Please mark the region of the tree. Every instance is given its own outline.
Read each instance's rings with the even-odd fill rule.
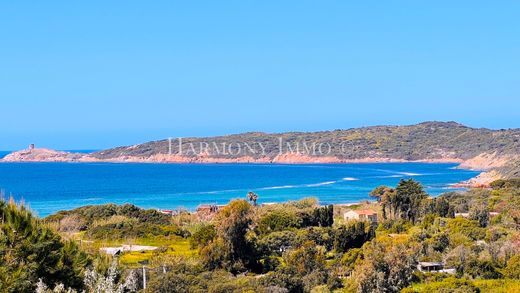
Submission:
[[[219,211],[216,217],[216,223],[217,239],[213,241],[206,247],[202,251],[206,256],[206,264],[210,267],[224,267],[235,274],[248,268],[252,269],[256,268],[256,261],[252,243],[245,237],[252,223],[252,209],[250,204],[244,200],[232,200],[229,204]],[[212,261],[212,265],[208,265],[208,261]],[[220,252],[215,255],[215,251]]]
[[[353,273],[353,279],[356,281],[359,292],[398,292],[411,284],[413,273],[416,267],[417,249],[418,248],[409,243],[377,242],[373,240],[370,244],[363,247],[363,253],[364,259],[357,264]]]
[[[203,224],[191,235],[190,240],[190,244],[191,248],[202,247],[206,246],[212,240],[216,237],[216,231],[214,226],[210,224]]]
[[[313,214],[314,221],[313,219],[313,221],[315,225],[322,227],[331,227],[333,224],[333,205],[327,205],[329,206],[325,206],[314,209]]]
[[[258,195],[256,193],[252,192],[248,192],[247,197],[249,201],[253,202],[253,205],[256,206],[257,204]]]
[[[421,206],[422,201],[428,196],[424,191],[422,185],[412,179],[407,180],[401,179],[394,192],[387,192],[383,194],[382,203],[385,218],[403,219],[411,221],[415,223],[420,214]]]
[[[302,220],[294,213],[289,212],[284,210],[275,210],[263,215],[262,215],[258,221],[257,228],[256,230],[261,234],[265,234],[276,231],[281,231],[290,228],[299,228],[302,224]]]
[[[367,224],[363,221],[356,221],[347,225],[343,225],[334,231],[334,247],[337,252],[345,252],[349,249],[354,248],[360,248],[366,241],[370,241],[375,235],[375,232],[373,226]]]
[[[82,275],[84,270],[91,262],[90,258],[72,242],[64,242],[59,235],[32,216],[31,212],[21,205],[17,206],[12,199],[9,204],[0,200],[0,292],[34,292],[40,279],[52,288],[60,284],[71,289],[83,289]]]
[[[369,193],[370,196],[376,198],[378,202],[380,202],[383,196],[388,193],[394,192],[394,189],[391,188],[383,185],[384,186],[379,186],[377,187]]]
[[[507,277],[513,279],[520,279],[520,254],[516,254],[508,260],[507,265],[504,271],[506,276]]]
[[[489,209],[484,205],[475,205],[470,209],[469,214],[469,219],[473,220],[477,220],[479,223],[480,227],[484,228],[485,226],[486,228],[489,223]]]

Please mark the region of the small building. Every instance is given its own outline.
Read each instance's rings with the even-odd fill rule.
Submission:
[[[172,210],[158,210],[161,214],[170,215],[174,215],[174,211]]]
[[[417,269],[422,272],[428,272],[443,273],[454,274],[456,273],[456,269],[450,268],[452,269],[446,269],[444,268],[444,264],[440,262],[419,262],[417,266]]]
[[[214,204],[202,204],[198,206],[196,210],[197,213],[215,213],[219,210],[219,206]]]
[[[372,223],[376,223],[377,221],[377,214],[375,211],[368,209],[364,209],[366,210],[351,210],[344,213],[344,219],[347,220],[364,220],[368,221]]]

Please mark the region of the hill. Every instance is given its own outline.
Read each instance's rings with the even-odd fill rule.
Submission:
[[[404,160],[408,161],[444,159],[457,161],[471,159],[483,154],[493,154],[499,157],[512,155],[516,156],[520,154],[520,129],[496,130],[471,128],[454,122],[427,122],[408,126],[378,126],[329,131],[313,132],[261,133],[257,132],[205,138],[193,138],[173,139],[171,145],[171,153],[176,154],[182,153],[186,157],[233,158],[249,157],[253,159],[263,159],[267,158],[273,160],[279,155],[288,153],[300,146],[299,153],[312,157],[334,157],[340,160],[351,160],[373,158]],[[94,153],[93,156],[99,159],[114,159],[122,156],[135,157],[149,157],[160,154],[168,154],[170,150],[169,140],[160,140],[132,146],[115,148]],[[315,152],[308,152],[309,148],[305,149],[304,142],[312,150],[312,144],[316,145]],[[244,146],[256,147],[256,152]],[[316,149],[322,144],[322,153]],[[263,144],[265,149],[260,148],[258,144]],[[226,146],[225,152],[222,146]]]
[[[436,162],[458,162],[465,168],[495,171],[487,174],[471,184],[485,183],[501,177],[507,178],[515,176],[520,168],[519,158],[520,154],[520,129],[508,129],[494,130],[483,128],[471,128],[455,122],[426,122],[415,125],[399,126],[376,126],[329,131],[273,133],[251,132],[247,133],[203,138],[198,137],[167,139],[129,146],[116,147],[91,154],[75,154],[56,152],[47,157],[38,149],[16,152],[5,157],[3,161],[69,161],[146,162],[219,163],[245,162],[254,163],[331,163],[354,162],[398,162],[413,161]]]

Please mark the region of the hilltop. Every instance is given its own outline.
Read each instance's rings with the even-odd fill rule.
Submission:
[[[194,137],[158,140],[130,146],[123,146],[88,154],[75,154],[38,149],[15,152],[5,157],[3,161],[66,161],[139,162],[206,163],[229,163],[238,162],[261,163],[335,163],[358,162],[406,162],[410,161],[433,162],[457,162],[464,168],[492,171],[484,174],[470,184],[475,185],[484,184],[501,177],[505,178],[514,177],[520,169],[520,129],[507,129],[495,130],[483,128],[473,128],[454,122],[425,122],[419,124],[403,126],[374,126],[331,131],[270,133],[254,132],[212,137]]]

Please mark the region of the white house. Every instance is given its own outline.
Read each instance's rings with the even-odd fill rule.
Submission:
[[[349,220],[366,220],[372,223],[378,222],[377,221],[377,214],[375,211],[368,209],[364,210],[351,210],[344,213],[344,219],[348,221]]]

